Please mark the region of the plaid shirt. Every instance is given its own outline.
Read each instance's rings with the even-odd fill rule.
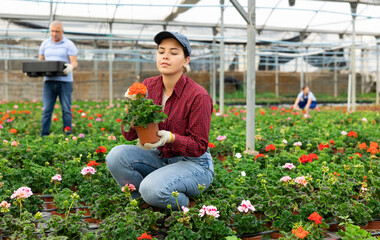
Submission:
[[[172,157],[180,155],[194,157],[198,157],[204,154],[208,147],[208,142],[211,120],[211,116],[213,108],[212,100],[207,91],[187,76],[182,75],[176,84],[173,93],[166,102],[164,112],[169,116],[165,121],[159,124],[159,129],[170,131],[175,135],[175,141],[157,149],[162,153],[162,157]],[[142,83],[147,86],[148,94],[147,98],[152,99],[155,104],[162,105],[163,87],[162,75],[146,79]],[[126,140],[130,141],[137,138],[137,133],[132,129],[128,132],[124,132],[122,128],[122,133]]]

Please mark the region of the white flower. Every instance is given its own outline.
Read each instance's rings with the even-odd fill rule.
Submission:
[[[235,156],[236,158],[240,159],[242,156],[242,154],[240,153],[236,153]]]
[[[347,132],[343,131],[342,130],[341,135],[345,135],[343,136],[347,135]]]
[[[363,120],[361,121],[365,122],[369,122],[368,121],[365,117],[361,119]]]
[[[246,176],[246,172],[244,171],[242,171],[241,174],[241,176],[245,177]]]
[[[239,211],[242,212],[246,212],[246,214],[249,210],[254,211],[255,211],[255,209],[253,205],[251,204],[249,200],[243,200],[241,204],[238,208]]]
[[[189,210],[190,209],[184,206],[182,206],[183,213],[186,214]]]
[[[287,140],[283,139],[285,140],[282,140],[282,143],[286,145],[287,145],[288,141],[287,143]]]
[[[292,145],[297,146],[302,146],[302,143],[300,142],[296,142]]]
[[[291,163],[287,163],[281,167],[286,168],[290,170],[294,168],[295,168],[297,167],[293,164]]]
[[[62,180],[61,175],[57,174],[50,179],[53,181],[61,181]]]

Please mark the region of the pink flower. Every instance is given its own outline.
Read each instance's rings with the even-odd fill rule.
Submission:
[[[3,142],[4,144],[8,143],[8,141],[4,139]]]
[[[287,143],[287,140],[283,139],[285,140],[282,140],[282,143],[286,145],[287,145],[288,141]]]
[[[81,133],[78,135],[78,137],[83,138],[85,135]]]
[[[3,129],[3,125],[0,124],[0,129]]]
[[[189,210],[190,209],[184,206],[182,206],[183,213],[186,214]]]
[[[220,134],[217,138],[218,141],[222,141],[226,139],[228,137],[224,136],[220,136]]]
[[[78,137],[74,136],[73,135],[72,140],[76,141],[74,140],[77,140],[77,138]]]
[[[108,140],[116,140],[116,137],[114,136],[108,136]]]
[[[132,184],[127,184],[123,187],[122,188],[122,192],[128,192],[126,191],[131,192],[136,190],[135,186]]]
[[[255,209],[253,205],[251,204],[249,200],[243,200],[241,204],[238,208],[239,211],[242,212],[246,212],[246,214],[249,210],[254,211],[255,211]]]
[[[102,119],[98,117],[97,119],[96,117],[96,121],[102,121]]]
[[[19,143],[16,141],[12,141],[11,146],[18,146]]]
[[[285,176],[281,178],[280,181],[281,182],[287,182],[293,179],[289,176]]]
[[[292,145],[297,146],[302,146],[302,143],[300,142],[296,142]]]
[[[364,122],[368,122],[367,118],[363,117],[365,118],[362,118],[363,123]]]
[[[294,168],[295,168],[297,167],[293,164],[291,163],[287,163],[281,167],[286,168],[290,170]]]
[[[20,199],[25,199],[29,197],[33,194],[30,188],[28,187],[21,187],[15,191],[14,192],[11,196],[11,199],[15,198]]]
[[[0,208],[5,208],[7,209],[12,205],[6,201],[2,201],[0,204]]]
[[[81,171],[81,173],[83,176],[93,174],[91,175],[95,174],[96,170],[92,167],[84,167]]]
[[[347,135],[347,132],[343,131],[342,130],[341,135],[345,135],[343,136]]]
[[[216,207],[211,205],[209,206],[205,206],[204,204],[201,210],[200,208],[199,215],[201,217],[203,217],[205,215],[210,216],[214,216],[214,218],[218,218],[220,216],[219,214],[219,210],[218,212]]]
[[[51,181],[62,181],[62,179],[60,174],[58,174],[54,175],[51,179]]]
[[[221,116],[221,114],[222,113],[219,112],[215,113],[215,116]]]
[[[294,181],[298,184],[301,185],[306,186],[308,183],[305,178],[304,176],[301,176],[296,178],[295,179]]]

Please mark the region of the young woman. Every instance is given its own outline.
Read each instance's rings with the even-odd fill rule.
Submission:
[[[298,109],[297,108],[303,109],[308,112],[310,110],[308,109],[313,109],[317,107],[317,103],[316,99],[314,95],[310,90],[308,86],[304,86],[302,89],[302,90],[298,95],[293,106],[294,109]]]
[[[178,200],[179,206],[190,206],[189,197],[199,194],[198,186],[203,185],[207,188],[212,182],[214,175],[213,161],[208,149],[208,141],[212,110],[212,101],[206,90],[184,74],[190,61],[191,49],[189,41],[184,35],[174,32],[163,31],[157,34],[154,39],[158,46],[156,55],[157,67],[161,75],[146,79],[142,82],[147,88],[148,98],[153,99],[155,103],[164,106],[164,112],[169,116],[164,122],[159,124],[159,132],[160,140],[152,145],[147,143],[142,147],[138,140],[138,146],[130,145],[122,145],[114,147],[106,157],[107,165],[113,176],[120,186],[132,183],[138,190],[131,193],[135,199],[141,196],[146,203],[156,207],[166,208],[169,203],[173,209],[177,209],[177,203],[171,192],[177,191],[179,193]],[[124,137],[129,141],[137,138],[136,132],[132,129],[128,132],[122,131]]]

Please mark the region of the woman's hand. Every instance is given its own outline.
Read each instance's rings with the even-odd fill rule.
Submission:
[[[155,148],[160,147],[166,144],[166,143],[170,143],[174,142],[176,136],[169,131],[163,130],[159,130],[157,133],[157,135],[161,138],[155,143],[145,143],[144,146],[146,148]]]

